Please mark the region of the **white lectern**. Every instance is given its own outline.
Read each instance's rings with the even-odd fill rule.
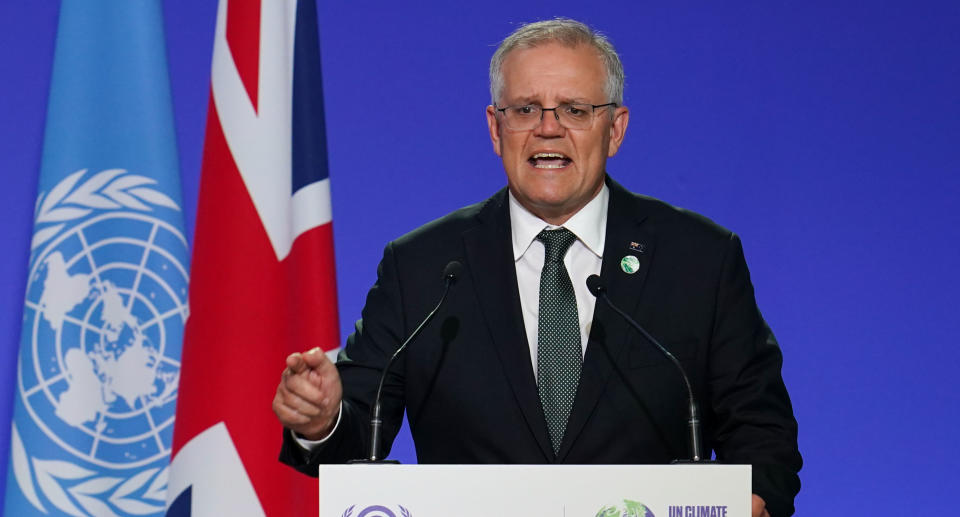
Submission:
[[[690,464],[686,465],[331,465],[319,468],[319,517],[440,517],[457,516],[496,517],[503,516],[576,517],[746,517],[751,513],[751,467],[747,465]]]

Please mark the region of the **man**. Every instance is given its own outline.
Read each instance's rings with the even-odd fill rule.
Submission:
[[[604,38],[573,20],[558,19],[523,26],[503,41],[490,63],[492,105],[486,111],[493,149],[502,159],[509,186],[486,201],[457,211],[388,243],[362,317],[335,367],[319,350],[289,356],[273,406],[286,431],[280,459],[311,475],[318,464],[364,457],[369,411],[381,367],[442,294],[441,273],[448,261],[459,260],[465,267],[436,318],[394,365],[384,390],[384,435],[392,442],[406,408],[420,463],[663,463],[686,456],[685,390],[674,366],[606,306],[597,303],[584,284],[589,275],[600,274],[614,303],[631,313],[683,363],[702,407],[705,444],[721,461],[754,465],[753,515],[790,515],[799,486],[796,423],[780,374],[781,352],[757,309],[738,237],[704,218],[625,190],[606,175],[606,160],[617,152],[628,126],[629,110],[622,105],[623,73],[618,54]]]

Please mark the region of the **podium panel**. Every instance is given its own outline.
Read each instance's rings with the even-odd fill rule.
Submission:
[[[710,465],[337,465],[321,466],[319,470],[320,517],[493,517],[518,515],[548,517],[747,517],[751,511],[751,467],[747,465]]]

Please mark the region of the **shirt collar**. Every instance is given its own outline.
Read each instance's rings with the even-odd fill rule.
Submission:
[[[578,239],[593,253],[598,257],[602,258],[604,246],[608,204],[609,200],[609,189],[605,183],[600,192],[586,205],[562,225],[576,235]],[[544,221],[530,212],[517,201],[513,194],[509,192],[509,210],[511,226],[514,260],[519,260],[526,252],[529,247],[543,229],[559,228]]]

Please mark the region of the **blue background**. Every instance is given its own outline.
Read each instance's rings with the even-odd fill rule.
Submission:
[[[954,378],[958,368],[960,261],[960,1],[654,2],[636,0],[597,3],[489,1],[482,2],[320,2],[319,11],[342,335],[352,329],[386,241],[453,209],[484,198],[504,184],[502,169],[488,141],[483,112],[488,99],[486,67],[497,42],[519,23],[559,15],[582,19],[608,33],[620,50],[627,72],[626,104],[632,109],[626,143],[607,170],[627,187],[703,213],[742,235],[761,307],[780,340],[785,357],[784,376],[793,397],[805,462],[798,515],[890,514],[894,508],[911,508],[910,513],[953,510],[958,476],[952,463],[960,394]],[[0,2],[0,155],[3,252],[0,261],[0,422],[8,422],[58,6],[58,2]],[[171,0],[164,3],[169,61],[188,233],[192,233],[206,113],[216,2]],[[9,425],[0,425],[0,460],[6,465]],[[394,457],[414,461],[408,440],[395,445]]]

